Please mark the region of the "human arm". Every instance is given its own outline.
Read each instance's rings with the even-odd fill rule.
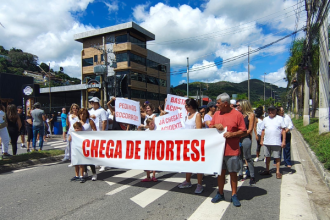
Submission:
[[[89,122],[93,131],[97,131],[96,125],[95,125],[94,121],[90,120]]]
[[[265,132],[265,130],[263,129],[261,135],[260,140],[260,144],[262,147],[263,144]]]
[[[215,128],[221,131],[225,130],[224,129],[223,125],[220,123],[216,124],[215,120],[215,116],[214,115],[209,125],[209,128]]]
[[[22,124],[20,117],[18,117],[17,122],[19,130],[21,130]]]
[[[126,131],[129,131],[130,125],[128,123]]]
[[[200,115],[197,111],[196,114],[197,114],[195,120],[196,125],[196,129],[201,129],[202,127],[202,122],[201,113]]]
[[[31,125],[33,124],[32,118],[28,118],[27,120],[26,118],[26,122]]]
[[[246,131],[246,126],[244,120],[243,115],[239,113],[237,116],[236,120],[237,126],[235,130],[237,129],[237,131],[227,131],[224,135],[225,138],[231,138],[242,137],[246,136],[247,130]],[[235,120],[234,118],[233,120]]]
[[[107,104],[108,108],[113,116],[115,112],[115,109],[112,105],[112,104],[116,99],[114,96]]]
[[[256,141],[258,141],[258,137],[257,130],[258,119],[256,118],[255,117],[254,130]]]
[[[103,131],[106,130],[107,123],[108,121],[107,117],[106,112],[103,108],[100,114],[100,118],[102,122],[102,129]]]
[[[249,123],[249,127],[246,132],[246,133],[247,134],[242,137],[246,136],[251,135],[253,131],[255,122],[255,117],[254,113],[250,113],[252,114],[248,114],[250,115],[245,117],[248,117]]]
[[[281,147],[284,148],[285,148],[286,144],[286,129],[284,128],[282,128],[282,143]]]

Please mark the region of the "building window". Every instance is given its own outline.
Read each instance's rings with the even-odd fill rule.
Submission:
[[[84,58],[86,59],[82,59],[82,65],[83,67],[88,66],[93,66],[93,58]]]
[[[126,53],[119,53],[117,54],[116,55],[116,62],[118,63],[119,62],[123,62],[128,61],[128,54]]]
[[[104,54],[101,54],[101,61],[104,61]]]
[[[130,35],[129,36],[129,42],[130,42],[139,46],[143,48],[146,48],[146,42],[144,41],[142,41]]]
[[[151,76],[147,76],[147,83],[154,84],[155,85],[159,85],[159,79]]]
[[[127,41],[127,34],[123,35],[120,35],[115,37],[115,41],[117,44],[122,43],[128,42]]]
[[[164,87],[167,87],[167,81],[163,79],[159,79],[159,84]]]
[[[167,94],[159,94],[159,97],[160,101],[165,101],[166,97],[167,99]]]
[[[146,93],[145,91],[137,90],[132,89],[131,92],[131,98],[146,99]]]
[[[97,64],[98,60],[98,56],[96,55],[94,55],[94,62],[96,62]]]
[[[134,80],[142,82],[146,82],[146,75],[140,73],[132,72],[131,73],[131,80]]]
[[[130,61],[140,64],[145,66],[146,64],[146,58],[140,56],[132,53],[129,53],[130,59]]]
[[[148,92],[147,93],[147,99],[150,100],[155,100],[159,101],[159,94],[158,93]]]

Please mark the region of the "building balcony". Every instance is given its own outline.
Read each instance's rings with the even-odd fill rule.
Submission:
[[[113,49],[115,53],[120,52],[128,51],[132,51],[137,54],[142,56],[147,57],[147,50],[135,44],[130,43],[132,42],[128,42],[126,43],[114,44],[114,45]]]

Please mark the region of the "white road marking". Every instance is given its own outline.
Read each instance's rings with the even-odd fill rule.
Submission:
[[[131,198],[131,200],[143,208],[144,208],[151,203],[162,196],[170,190],[175,187],[180,183],[184,181],[185,179],[185,175],[184,173],[180,173],[178,174],[177,174],[172,177],[168,178],[156,185],[152,187],[147,189],[135,196]]]
[[[64,143],[56,143],[52,144],[48,144],[51,146],[55,146],[64,145],[66,146],[68,144]]]
[[[217,188],[212,192],[210,196],[205,199],[204,201],[195,211],[188,219],[189,220],[195,220],[206,219],[210,220],[217,219],[215,220],[221,219],[221,218],[230,204],[231,202],[231,191],[230,178],[228,175],[227,177],[226,177],[228,180],[224,187],[224,194],[226,201],[222,201],[218,203],[212,203],[211,201],[212,199],[216,194],[218,190]],[[239,191],[239,187],[245,182],[239,181],[238,184],[238,189]]]
[[[63,148],[67,146],[65,145],[60,145],[62,146],[58,146],[54,147],[54,149],[61,148]]]
[[[127,172],[113,176],[113,177],[120,178],[131,178],[140,174],[144,172],[143,170],[128,170]],[[138,180],[136,180],[128,184],[122,186],[107,193],[105,194],[108,195],[113,195],[125,189],[130,187],[132,185],[136,184],[136,183],[141,181],[140,179]],[[105,181],[105,182],[111,186],[117,184],[117,182]]]
[[[280,214],[280,219],[307,219],[312,220],[318,218],[312,213],[314,213],[311,207],[310,201],[305,187],[307,183],[303,168],[301,164],[295,164],[294,167],[297,173],[283,175],[282,178],[281,191]],[[296,161],[301,161],[299,154],[297,148],[296,150],[297,144],[291,146],[292,158]],[[291,143],[295,142],[293,134]]]
[[[13,170],[9,172],[5,172],[0,174],[0,175],[4,175],[12,173],[16,173],[30,170],[34,169],[41,166],[45,166],[57,164],[61,163],[59,162],[52,162],[54,163],[39,164],[31,166],[33,167],[25,168],[26,169]]]

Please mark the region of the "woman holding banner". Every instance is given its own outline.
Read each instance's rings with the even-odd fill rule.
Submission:
[[[202,127],[202,121],[200,113],[198,111],[198,104],[195,99],[190,98],[185,101],[185,107],[188,113],[188,116],[186,116],[185,125],[185,129],[201,129]],[[177,186],[180,188],[188,188],[192,187],[191,180],[192,173],[186,173],[186,180],[182,183]],[[202,184],[203,174],[197,174],[197,178],[198,182],[195,192],[197,194],[199,194],[203,192],[203,188]]]
[[[79,121],[78,116],[79,107],[77,104],[73,103],[70,108],[70,114],[67,118],[67,124],[69,129],[68,130],[68,141],[67,146],[65,150],[65,158],[71,160],[71,140],[72,142],[71,136],[71,132],[75,131],[73,125],[74,123]],[[72,164],[70,164],[69,167],[72,167]]]
[[[145,117],[144,124],[141,124],[140,128],[141,127],[142,127],[146,129],[147,127],[148,129],[147,123],[146,123],[148,118],[150,118],[154,120],[156,116],[157,115],[153,113],[154,111],[154,106],[150,103],[146,104],[145,105]],[[141,116],[142,118],[142,113]],[[156,131],[156,126],[155,129]]]

